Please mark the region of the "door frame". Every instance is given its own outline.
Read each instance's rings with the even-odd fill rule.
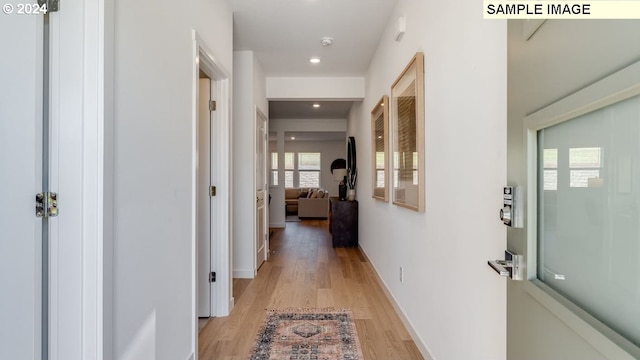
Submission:
[[[192,302],[192,330],[193,348],[194,354],[198,353],[197,295],[196,258],[197,234],[196,221],[197,201],[196,197],[197,171],[197,145],[199,78],[200,68],[206,73],[215,84],[217,97],[216,121],[211,126],[212,136],[211,140],[212,164],[212,185],[217,186],[217,196],[213,198],[211,223],[212,229],[211,257],[213,270],[217,272],[217,279],[215,287],[215,307],[212,307],[212,316],[227,316],[233,307],[231,273],[231,245],[232,229],[230,225],[232,220],[231,189],[231,128],[230,124],[231,106],[231,75],[221,64],[196,30],[192,30],[192,65],[192,117],[191,121],[192,133],[192,157],[191,182],[192,186],[191,203],[191,240]]]
[[[537,233],[538,171],[537,131],[570,120],[585,114],[640,94],[640,61],[631,65],[548,106],[529,115],[524,118],[524,136],[526,148],[527,174],[526,237],[526,254],[525,281],[517,282],[519,286],[548,310],[560,319],[601,353],[609,358],[622,359],[633,359],[638,355],[636,346],[575,304],[558,293],[537,278]]]
[[[111,285],[113,220],[113,199],[104,194],[112,192],[113,156],[113,35],[114,5],[109,1],[69,0],[59,12],[50,13],[50,89],[57,89],[50,93],[50,190],[59,193],[60,216],[49,219],[49,267],[49,360],[80,358],[100,360],[113,357],[113,347]]]

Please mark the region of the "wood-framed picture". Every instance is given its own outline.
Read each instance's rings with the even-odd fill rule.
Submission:
[[[388,179],[388,149],[389,135],[388,131],[389,123],[389,97],[385,94],[374,107],[371,112],[372,169],[372,183],[373,192],[372,197],[379,200],[388,201],[389,184]]]
[[[392,183],[392,200],[393,204],[420,212],[424,212],[425,202],[425,169],[424,138],[425,134],[424,125],[424,55],[418,51],[391,87],[391,110],[392,146],[391,167],[393,176]]]

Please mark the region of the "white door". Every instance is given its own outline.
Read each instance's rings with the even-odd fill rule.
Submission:
[[[525,25],[520,21],[509,21],[508,104],[508,177],[511,185],[521,185],[525,196],[523,229],[510,228],[507,233],[509,250],[524,255],[525,276],[523,281],[507,280],[507,359],[617,359],[640,359],[640,120],[640,63],[636,62],[640,57],[640,23],[613,21],[546,21],[531,39],[522,36]]]
[[[211,317],[213,305],[212,288],[213,284],[210,280],[210,274],[212,270],[212,258],[211,251],[212,247],[211,214],[211,195],[210,191],[211,181],[211,129],[212,113],[209,105],[212,98],[211,82],[210,78],[200,78],[199,83],[199,100],[198,105],[199,109],[198,124],[198,154],[197,177],[197,189],[196,193],[197,199],[197,257],[198,307],[198,317]]]
[[[42,248],[42,220],[35,216],[35,193],[42,191],[42,167],[43,95],[43,17],[34,15],[0,14],[0,27],[2,55],[0,59],[0,200],[0,335],[0,359],[35,359],[41,357],[42,345]]]
[[[267,258],[268,240],[268,234],[267,207],[265,203],[268,197],[267,172],[267,143],[268,139],[267,130],[267,119],[258,109],[256,112],[256,151],[255,155],[256,165],[256,234],[256,269],[258,269]]]

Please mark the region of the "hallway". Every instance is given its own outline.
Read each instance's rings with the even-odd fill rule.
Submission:
[[[263,321],[266,308],[312,308],[319,307],[350,308],[353,312],[361,345],[365,359],[422,359],[421,354],[386,297],[372,267],[359,250],[342,248],[332,249],[327,220],[305,220],[301,222],[288,222],[286,229],[276,229],[271,238],[271,256],[261,267],[256,278],[252,280],[236,301],[235,307],[229,317],[211,319],[199,334],[199,358],[205,360],[218,360],[245,359],[253,345],[254,339]]]

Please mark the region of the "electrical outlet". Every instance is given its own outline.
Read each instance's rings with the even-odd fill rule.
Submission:
[[[403,283],[403,268],[404,267],[400,266],[400,273],[399,271],[400,277],[400,283]]]

